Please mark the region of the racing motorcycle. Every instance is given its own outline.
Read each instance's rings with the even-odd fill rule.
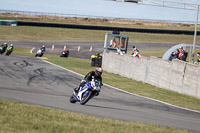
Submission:
[[[13,49],[13,47],[9,47],[7,50],[7,51],[5,55],[8,56],[12,53]]]
[[[69,55],[69,50],[65,50],[64,52],[63,50],[60,56],[61,57],[68,57]]]
[[[92,79],[92,81],[91,82],[87,82],[80,87],[79,92],[75,93],[77,92],[73,92],[73,94],[70,98],[70,102],[73,103],[80,102],[81,105],[84,105],[85,104],[91,99],[95,96],[99,96],[98,95],[101,89],[101,85],[100,81]]]
[[[2,54],[6,51],[7,47],[1,46],[0,49],[0,54]]]
[[[44,50],[43,52],[40,48],[36,53],[35,57],[42,57],[44,53]]]

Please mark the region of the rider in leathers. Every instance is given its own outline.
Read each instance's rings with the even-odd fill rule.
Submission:
[[[43,54],[46,50],[45,47],[45,45],[42,46],[42,47],[43,48],[40,48]]]
[[[103,71],[102,68],[98,67],[98,68],[95,69],[97,70],[89,72],[84,78],[81,82],[78,88],[76,88],[73,90],[77,93],[82,85],[86,83],[87,82],[93,81],[92,80],[93,77],[95,81],[96,80],[100,81],[100,85],[102,86],[103,84],[102,83],[102,79],[101,75]],[[96,95],[97,96],[99,93],[96,94]]]
[[[8,56],[11,54],[14,49],[13,43],[12,45],[11,43],[9,47],[7,47],[7,51],[5,55]]]

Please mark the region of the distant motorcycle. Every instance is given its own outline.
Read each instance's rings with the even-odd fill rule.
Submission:
[[[6,54],[4,54],[8,56],[13,52],[11,50],[7,50]]]
[[[73,103],[80,102],[81,106],[82,105],[86,104],[89,100],[93,98],[93,97],[98,95],[101,89],[101,86],[100,81],[92,79],[92,81],[88,83],[89,82],[87,82],[81,86],[78,93],[76,94],[74,91],[73,94],[70,98],[70,102]]]
[[[35,57],[42,57],[44,53],[44,50],[43,52],[40,48],[36,53]]]
[[[1,46],[0,49],[0,54],[2,54],[6,51],[7,47],[3,46]]]
[[[63,50],[60,56],[61,57],[68,57],[69,55],[69,50],[65,50],[64,52]]]
[[[7,48],[7,51],[5,55],[8,56],[12,53],[12,52],[14,48],[12,43],[11,46]]]

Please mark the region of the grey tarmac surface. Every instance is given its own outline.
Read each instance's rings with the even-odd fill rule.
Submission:
[[[186,110],[145,98],[125,93],[120,91],[104,85],[101,92],[99,96],[92,99],[85,105],[81,105],[78,103],[72,104],[68,101],[72,93],[72,88],[78,86],[82,76],[48,63],[40,59],[32,57],[19,56],[15,55],[8,56],[0,55],[0,97],[6,99],[14,101],[20,101],[24,103],[31,104],[41,105],[42,106],[56,108],[73,112],[88,114],[97,116],[101,117],[105,117],[117,120],[130,121],[148,123],[166,126],[174,127],[180,129],[184,129],[197,132],[200,132],[200,113]]]
[[[56,42],[48,41],[10,41],[6,40],[4,41],[0,41],[0,45],[1,44],[4,42],[8,42],[8,44],[12,43],[17,47],[31,48],[35,47],[35,50],[33,50],[33,53],[37,53],[35,52],[43,45],[45,45],[47,54],[60,55],[64,48],[64,46],[65,44],[68,50],[69,48],[70,53],[69,56],[72,57],[81,58],[90,59],[93,54],[97,53],[101,53],[103,52],[104,42],[62,42],[54,41]],[[145,43],[129,42],[128,49],[128,50],[132,50],[132,46],[135,45],[139,50],[154,49],[165,49],[167,50],[168,48],[173,46],[177,44],[163,43]],[[77,52],[78,48],[79,44],[80,46],[80,52]],[[94,51],[90,52],[90,48],[92,45],[93,50]],[[54,51],[51,50],[52,46],[53,44],[54,46]]]

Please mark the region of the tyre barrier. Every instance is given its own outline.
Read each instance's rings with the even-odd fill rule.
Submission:
[[[102,65],[102,55],[98,53],[96,53],[96,54],[91,56],[91,66],[96,67],[101,67]]]

